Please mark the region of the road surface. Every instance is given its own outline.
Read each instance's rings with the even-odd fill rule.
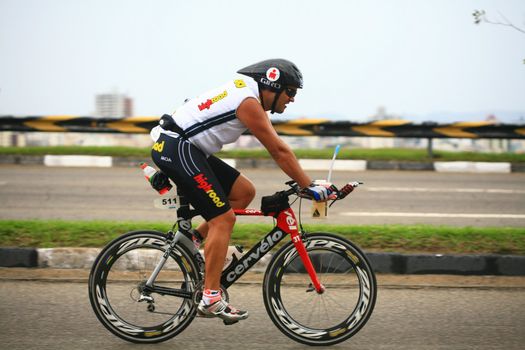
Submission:
[[[333,182],[340,185],[352,180],[362,180],[366,183],[344,200],[336,203],[329,211],[328,220],[310,219],[311,202],[303,201],[302,211],[305,222],[325,222],[343,224],[419,224],[470,226],[525,226],[525,173],[497,174],[465,174],[418,171],[384,171],[342,172],[334,172]],[[149,186],[143,177],[139,168],[52,168],[41,166],[0,165],[0,219],[49,219],[173,221],[174,211],[153,208],[153,200],[160,197]],[[259,193],[250,207],[259,207],[261,197],[282,189],[287,178],[279,169],[251,169],[243,171],[254,183]],[[270,218],[239,218],[240,222],[266,221],[271,222]],[[315,178],[326,177],[326,172],[309,172]],[[296,202],[294,209],[299,208]]]
[[[349,340],[331,348],[336,349],[402,349],[406,350],[443,349],[523,349],[525,341],[525,279],[518,277],[400,276],[378,275],[379,291],[375,310],[370,320],[360,332]],[[181,334],[169,341],[155,345],[134,345],[112,335],[98,322],[89,304],[84,272],[75,275],[81,277],[78,282],[64,281],[20,281],[0,278],[0,337],[3,349],[108,349],[302,349],[306,347],[289,339],[278,331],[266,314],[262,300],[260,283],[236,285],[230,288],[230,295],[234,304],[250,310],[250,318],[236,325],[226,327],[217,319],[197,319]],[[22,276],[19,272],[15,278]]]

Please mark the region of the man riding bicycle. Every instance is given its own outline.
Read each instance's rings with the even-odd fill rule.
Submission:
[[[255,187],[248,178],[213,155],[225,144],[234,142],[247,130],[261,142],[281,169],[301,187],[310,196],[319,201],[327,200],[330,191],[326,187],[313,184],[311,178],[304,172],[290,147],[277,135],[266,112],[283,113],[289,103],[294,102],[297,90],[303,87],[303,76],[293,62],[282,59],[269,59],[248,66],[236,72],[244,75],[186,101],[172,116],[163,116],[158,126],[152,129],[151,134],[153,141],[152,158],[158,168],[168,176],[205,220],[196,230],[201,237],[206,238],[205,253],[205,276],[203,296],[198,306],[198,312],[205,316],[214,316],[230,322],[247,319],[248,312],[235,309],[220,297],[220,280],[229,241],[236,219],[233,209],[245,209],[255,196]]]

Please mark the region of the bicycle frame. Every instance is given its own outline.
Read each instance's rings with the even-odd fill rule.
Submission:
[[[221,279],[221,285],[226,289],[236,282],[240,277],[260,260],[276,245],[284,238],[286,234],[290,235],[292,241],[310,277],[313,286],[318,293],[323,293],[325,289],[320,282],[306,249],[298,229],[298,223],[292,208],[289,207],[277,213],[277,222],[275,226],[268,234],[237,261],[233,261],[227,269],[222,272]],[[179,243],[184,245],[190,250],[200,266],[202,272],[204,269],[204,262],[201,254],[188,237],[188,231],[191,227],[191,217],[197,215],[195,211],[190,210],[188,205],[181,195],[179,199],[180,206],[177,210],[178,221],[177,222],[179,229],[174,236],[167,238],[170,245],[146,283],[146,287],[151,291],[157,289],[153,284],[176,244]],[[239,216],[270,216],[270,214],[266,215],[260,210],[254,209],[234,209],[234,213]]]
[[[284,238],[286,234],[290,235],[292,241],[310,277],[315,290],[319,293],[323,292],[324,288],[318,279],[316,272],[308,255],[300,234],[298,228],[297,220],[292,209],[288,208],[279,212],[277,216],[277,224],[265,237],[254,246],[236,262],[232,262],[228,268],[222,272],[221,283],[226,289],[230,286],[259,261],[263,257],[277,244]],[[235,214],[241,216],[265,216],[260,210],[252,209],[234,209]]]

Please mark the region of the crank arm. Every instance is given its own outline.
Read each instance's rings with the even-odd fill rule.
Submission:
[[[169,288],[155,285],[153,286],[145,286],[143,291],[149,294],[150,293],[156,293],[162,295],[167,295],[179,297],[187,299],[192,299],[193,297],[193,292],[187,291],[185,290]]]

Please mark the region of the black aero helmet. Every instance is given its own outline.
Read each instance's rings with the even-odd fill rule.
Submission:
[[[248,66],[237,71],[237,73],[252,77],[255,81],[263,87],[275,91],[282,91],[287,86],[299,88],[303,88],[303,78],[302,74],[295,64],[290,61],[283,59],[269,59]]]
[[[277,93],[276,94],[271,108],[272,115],[275,111],[276,104],[280,94],[283,92],[286,87],[303,88],[303,78],[302,74],[295,64],[285,59],[269,59],[248,66],[236,72],[251,77],[258,83],[260,89],[268,89]]]

